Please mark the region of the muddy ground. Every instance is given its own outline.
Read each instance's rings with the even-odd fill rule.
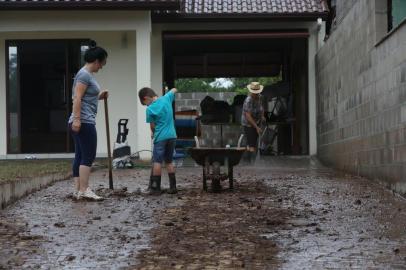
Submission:
[[[74,201],[68,197],[71,181],[63,181],[27,197],[0,212],[0,269],[352,269],[406,269],[406,200],[372,181],[340,173],[324,167],[310,158],[274,158],[260,161],[255,167],[244,165],[235,168],[235,190],[219,193],[206,193],[201,190],[201,169],[197,167],[180,168],[177,173],[180,191],[177,195],[163,194],[159,196],[145,195],[149,170],[123,170],[114,172],[117,192],[112,193],[107,190],[108,183],[106,171],[98,171],[92,175],[92,185],[108,198],[102,202]],[[166,176],[162,182],[167,185]]]

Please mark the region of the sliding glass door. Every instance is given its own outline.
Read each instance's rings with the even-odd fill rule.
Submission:
[[[73,78],[82,65],[83,54],[87,40],[17,40],[15,41],[8,41],[6,46],[8,58],[7,65],[8,79],[7,83],[8,145],[8,153],[61,153],[74,151],[67,128],[67,119],[70,114],[72,103],[71,99]]]

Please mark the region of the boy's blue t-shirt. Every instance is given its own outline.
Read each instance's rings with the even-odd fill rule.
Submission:
[[[172,103],[175,98],[175,94],[171,91],[164,95],[160,97],[148,106],[146,112],[146,123],[155,123],[154,143],[165,140],[169,139],[173,139],[177,138],[174,122]]]

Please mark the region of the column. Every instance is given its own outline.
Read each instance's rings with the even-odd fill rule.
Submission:
[[[316,59],[318,36],[317,23],[313,26],[314,27],[310,26],[309,31],[310,35],[308,39],[308,101],[309,125],[309,155],[317,155],[317,131],[316,112],[317,114],[316,107],[317,105],[316,100]]]
[[[6,112],[6,101],[7,103],[6,96],[6,81],[7,79],[5,75],[6,73],[5,65],[6,60],[5,55],[5,40],[0,35],[0,51],[2,52],[0,55],[0,131],[0,158],[4,158],[7,153],[7,118],[8,116]]]
[[[136,37],[136,61],[137,71],[136,75],[137,83],[137,91],[143,87],[151,87],[151,22],[149,17],[144,26],[137,28]],[[146,118],[146,107],[141,105],[137,95],[137,107],[136,114],[137,112],[136,135],[136,151],[145,150],[152,150],[151,134],[149,126],[150,125],[145,122]],[[145,151],[140,153],[141,159],[147,159],[151,158],[151,153]]]

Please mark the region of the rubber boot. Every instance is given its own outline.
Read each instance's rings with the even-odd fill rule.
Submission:
[[[178,192],[176,186],[176,178],[175,173],[170,173],[168,174],[169,178],[169,181],[170,187],[167,192],[169,194],[176,194]]]
[[[161,192],[161,187],[160,189],[161,183],[161,176],[151,176],[150,181],[150,194],[156,195],[154,194],[160,194]]]
[[[151,190],[152,180],[153,175],[153,171],[151,168],[150,177],[149,184],[148,185],[148,189],[146,190],[150,191]]]

